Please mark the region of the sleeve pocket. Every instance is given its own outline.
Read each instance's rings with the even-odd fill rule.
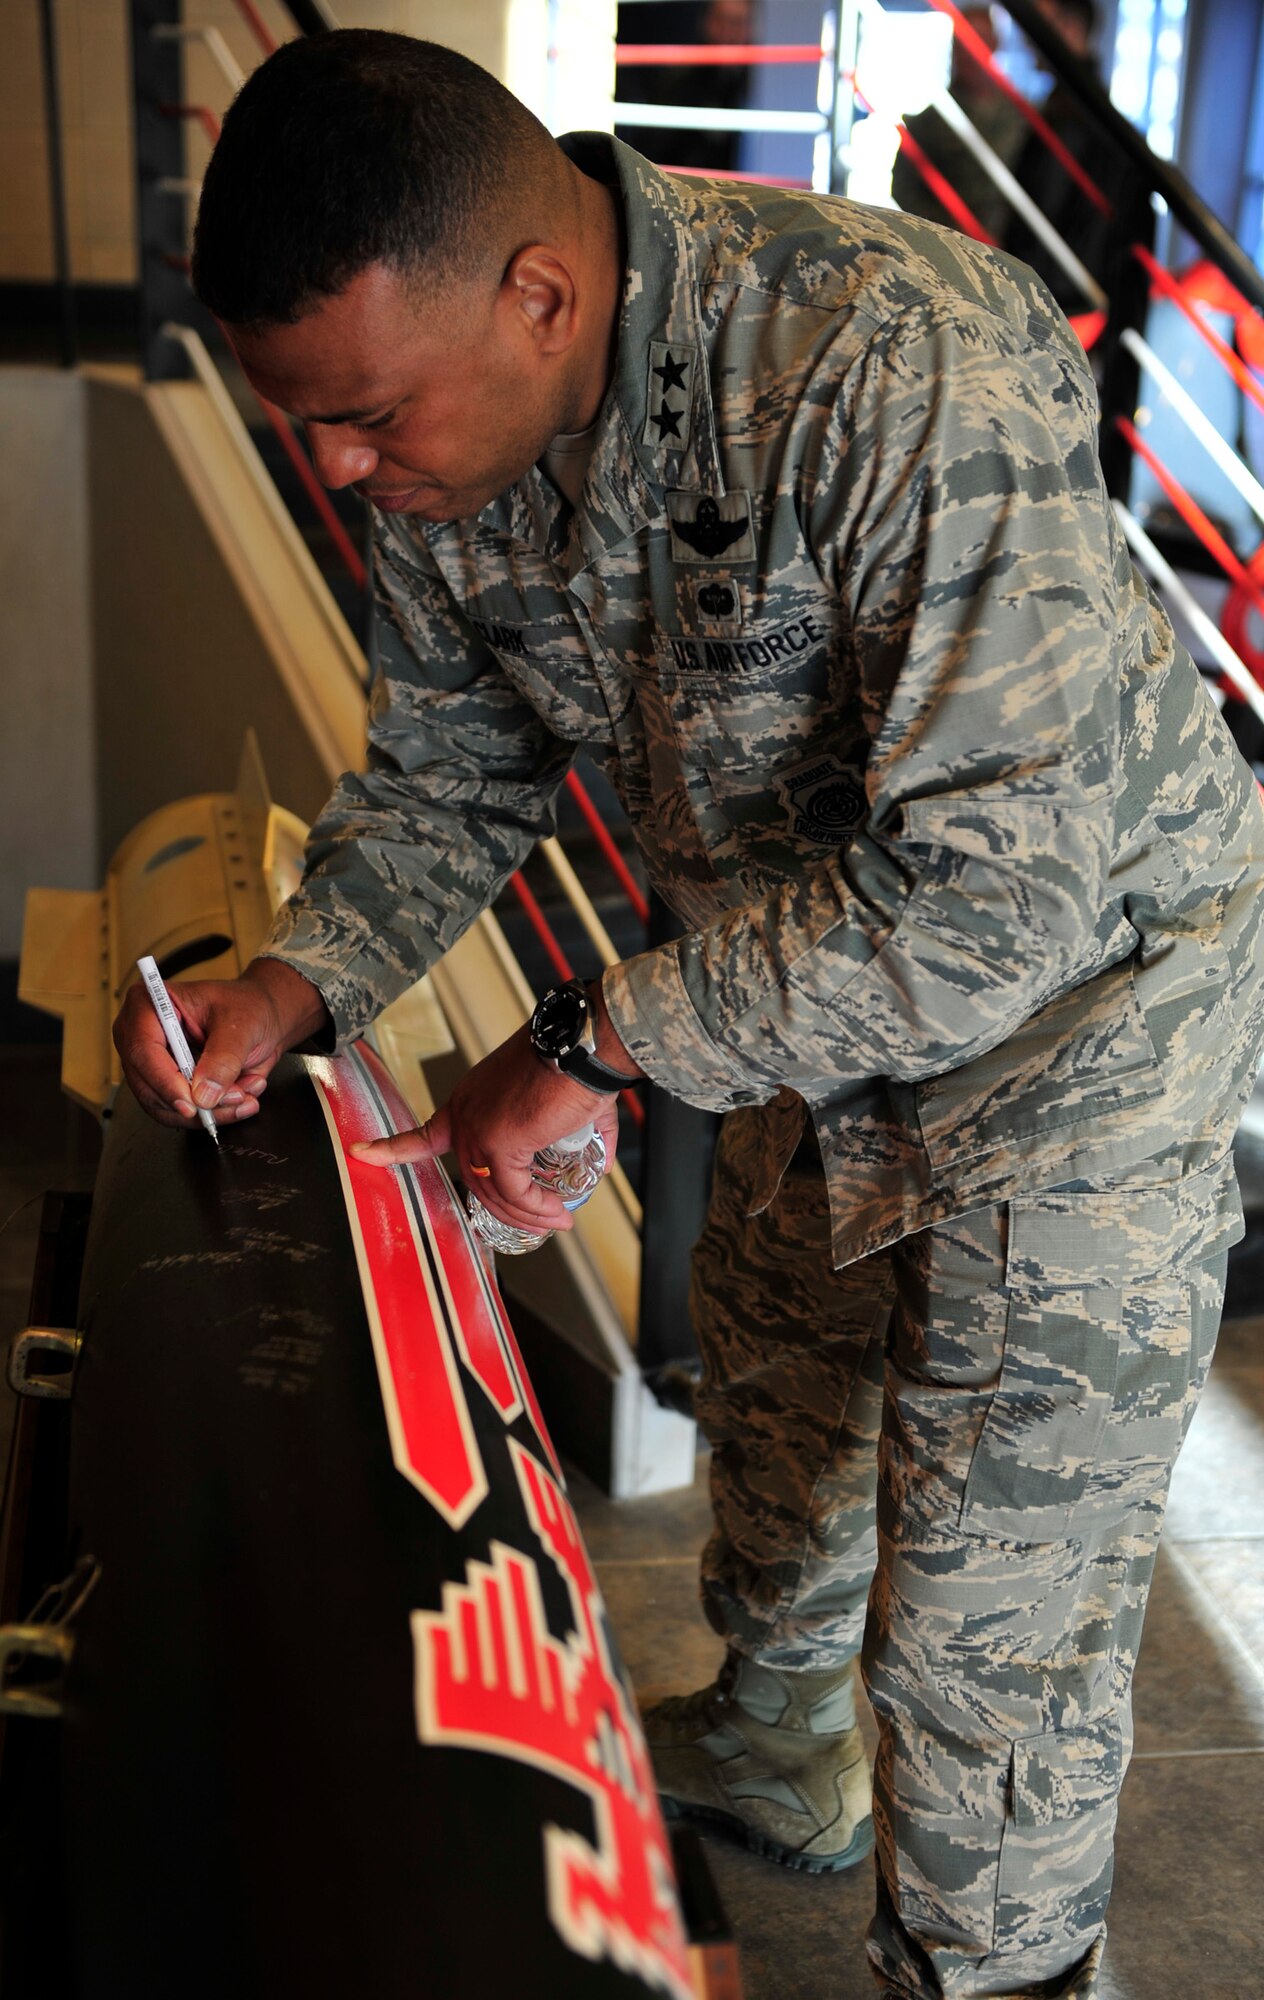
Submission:
[[[917,1087],[916,1102],[923,1141],[933,1168],[940,1173],[971,1158],[1003,1149],[1025,1148],[1039,1155],[1041,1137],[1050,1130],[1076,1124],[1089,1127],[1117,1117],[1120,1111],[1161,1094],[1164,1085],[1159,1060],[1135,991],[1131,963],[1123,963],[1044,1005],[996,1048]]]

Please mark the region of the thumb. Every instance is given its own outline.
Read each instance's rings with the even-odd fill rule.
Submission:
[[[620,1136],[618,1098],[610,1097],[603,1100],[600,1109],[594,1114],[594,1123],[605,1144],[607,1156],[607,1172],[615,1160]]]
[[[354,1144],[348,1149],[356,1158],[373,1165],[390,1166],[437,1157],[449,1149],[451,1143],[450,1118],[445,1106],[421,1126],[408,1132]]]
[[[197,1059],[192,1080],[192,1095],[196,1105],[210,1110],[218,1104],[229,1086],[237,1082],[256,1038],[242,1023],[224,1023],[212,1026],[204,1047]]]

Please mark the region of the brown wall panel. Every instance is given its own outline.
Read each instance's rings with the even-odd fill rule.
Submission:
[[[233,787],[245,728],[257,731],[274,798],[306,818],[314,816],[330,788],[330,771],[310,740],[252,610],[226,567],[224,552],[156,423],[152,406],[137,384],[90,382],[89,507],[95,646],[98,784],[101,850],[106,856],[139,818],[169,800],[189,793]]]
[[[85,401],[81,379],[54,369],[0,368],[0,432],[5,444],[0,466],[0,959],[14,959],[18,953],[26,888],[38,884],[60,888],[95,886],[98,876],[94,774],[88,534],[83,487]]]

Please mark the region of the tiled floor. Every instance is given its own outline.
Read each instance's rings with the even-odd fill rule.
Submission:
[[[1210,1384],[1176,1475],[1136,1688],[1136,1754],[1125,1786],[1104,2000],[1264,2000],[1264,1404],[1264,1316],[1225,1325]],[[628,1665],[638,1685],[692,1686],[710,1677],[720,1650],[696,1606],[695,1556],[708,1524],[704,1479],[687,1493],[615,1506],[575,1475],[571,1485]],[[713,1842],[707,1851],[740,1941],[747,2000],[829,2000],[872,1992],[862,1944],[872,1893],[868,1863],[847,1876],[812,1878],[777,1869]],[[56,1048],[0,1048],[0,1226],[0,1268],[0,1349],[24,1320],[39,1204],[20,1206],[46,1187],[90,1184],[91,1134],[56,1094]],[[8,1392],[0,1392],[0,1464],[7,1449],[10,1415]]]

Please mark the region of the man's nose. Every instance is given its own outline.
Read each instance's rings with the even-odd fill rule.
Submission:
[[[318,477],[327,488],[336,489],[367,479],[375,471],[379,461],[379,454],[375,449],[336,427],[310,426],[307,431],[307,441]]]

